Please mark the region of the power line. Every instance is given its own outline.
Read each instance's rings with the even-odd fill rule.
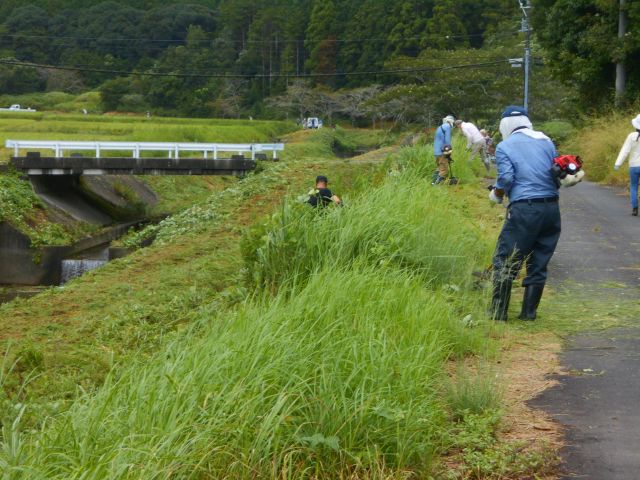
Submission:
[[[101,66],[94,63],[84,63],[80,64],[76,63],[72,65],[60,65],[56,67],[63,68],[71,68],[81,70],[88,70],[103,69],[113,71],[113,69],[108,65]],[[57,65],[35,64],[32,62],[9,58],[1,59],[0,57],[0,64],[15,64],[19,66],[25,66],[18,64],[39,65],[44,65],[39,68],[49,68],[54,69]],[[198,69],[190,68],[191,73],[225,73],[228,71],[212,68],[206,68]],[[502,59],[496,59],[495,55],[488,54],[486,55],[474,55],[475,60],[482,60],[502,62]],[[453,57],[437,57],[429,56],[426,60],[434,60],[450,62],[457,60]],[[248,73],[234,72],[234,74],[246,76],[254,76],[254,73]],[[282,74],[282,76],[296,76],[291,74]],[[155,73],[163,73],[156,70]],[[269,74],[264,75],[269,76]],[[173,72],[165,72],[169,73]]]
[[[133,42],[146,43],[155,43],[184,44],[188,43],[188,39],[170,39],[134,38],[81,37],[67,36],[45,35],[32,35],[19,33],[11,34],[0,34],[0,38],[28,39],[46,39],[61,40],[84,41],[94,41],[106,43],[129,43]],[[519,34],[519,31],[507,31],[494,34],[479,33],[475,34],[444,35],[438,34],[426,34],[421,36],[411,37],[402,37],[402,41],[418,41],[428,39],[453,39],[476,38],[485,36],[498,37],[515,36]],[[212,38],[195,41],[195,44],[216,42],[242,44],[284,44],[288,43],[295,44],[304,43],[306,39],[285,39],[255,40],[247,39],[239,40],[220,38]],[[390,43],[388,38],[355,38],[351,39],[345,38],[340,39],[336,38],[328,38],[320,40],[323,42],[334,43],[365,43],[369,42]]]
[[[91,73],[101,73],[126,76],[170,77],[189,78],[303,78],[311,78],[345,76],[384,75],[388,74],[419,73],[434,72],[470,68],[478,68],[508,64],[510,59],[504,59],[488,62],[453,65],[438,67],[421,67],[413,68],[359,71],[348,72],[312,73],[284,74],[286,73],[260,74],[212,73],[187,73],[165,72],[140,72],[78,67],[72,66],[49,65],[8,60],[0,60],[0,64],[6,65],[45,69],[73,71]]]

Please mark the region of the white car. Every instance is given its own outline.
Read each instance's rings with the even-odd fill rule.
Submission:
[[[304,120],[304,128],[309,129],[318,129],[323,127],[323,121],[320,119],[316,117],[311,117]]]
[[[7,111],[28,112],[36,112],[36,110],[34,109],[28,108],[24,108],[19,104],[14,104],[7,108],[0,108],[0,111]]]

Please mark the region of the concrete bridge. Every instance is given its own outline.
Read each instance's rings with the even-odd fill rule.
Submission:
[[[7,140],[5,146],[14,151],[9,164],[30,176],[41,175],[103,175],[107,174],[134,175],[146,174],[155,175],[239,175],[256,168],[256,159],[266,159],[269,152],[273,159],[277,159],[277,153],[284,150],[284,144],[242,144],[196,143],[126,142],[91,142]],[[115,152],[116,156],[104,156],[104,152]],[[202,157],[192,157],[194,153],[202,154]],[[141,156],[146,151],[150,156]],[[43,150],[51,153],[42,154]],[[88,152],[92,156],[85,156]],[[129,152],[129,156],[122,155]]]

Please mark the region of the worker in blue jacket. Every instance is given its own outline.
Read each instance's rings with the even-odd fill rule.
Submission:
[[[434,153],[436,160],[438,171],[438,175],[433,183],[438,184],[442,182],[447,178],[449,169],[449,157],[444,154],[443,150],[446,145],[451,146],[452,138],[452,131],[455,119],[452,115],[449,115],[443,119],[441,126],[437,128],[434,141]]]
[[[560,236],[561,228],[558,187],[552,169],[557,152],[553,142],[544,134],[534,130],[525,108],[512,106],[503,111],[500,128],[503,140],[498,146],[496,152],[497,180],[490,193],[490,200],[501,204],[507,196],[509,203],[506,219],[498,240],[493,261],[493,292],[491,312],[495,320],[506,321],[513,282],[524,262],[526,267],[526,276],[523,283],[525,289],[522,309],[519,319],[534,321],[547,278],[547,266],[553,255]]]

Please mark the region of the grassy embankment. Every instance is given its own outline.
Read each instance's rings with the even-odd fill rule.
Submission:
[[[613,170],[614,163],[627,136],[634,131],[630,121],[636,114],[624,113],[617,113],[588,120],[585,127],[576,132],[567,145],[567,149],[580,155],[585,162],[585,167],[589,180],[617,185],[627,185],[629,180],[627,163],[617,172]]]
[[[261,173],[236,182],[224,191],[210,194],[204,202],[193,197],[194,206],[163,222],[157,245],[109,265],[61,288],[54,288],[34,298],[0,306],[1,337],[4,345],[11,344],[11,359],[18,355],[22,359],[4,384],[14,402],[29,401],[31,417],[40,418],[47,412],[66,408],[64,403],[74,397],[78,385],[89,390],[101,382],[111,363],[122,358],[141,358],[163,340],[163,335],[190,321],[194,309],[219,297],[224,304],[242,298],[242,286],[239,282],[242,263],[239,247],[243,227],[250,224],[260,215],[271,210],[286,192],[307,192],[310,178],[318,171],[329,172],[337,189],[349,189],[358,173],[371,170],[371,164],[352,167],[349,161],[335,161],[331,151],[332,133],[310,135],[307,131],[290,135],[283,163],[266,163]],[[29,372],[36,366],[37,375],[22,388],[25,372]],[[10,404],[2,402],[4,409]]]
[[[472,290],[468,274],[473,265],[484,264],[489,248],[485,238],[496,222],[492,215],[477,217],[479,203],[474,199],[479,187],[472,185],[451,190],[430,188],[426,179],[432,168],[420,169],[428,150],[405,149],[399,168],[355,179],[354,170],[371,171],[372,165],[332,160],[330,133],[293,135],[287,152],[299,161],[276,164],[162,224],[157,245],[109,265],[63,288],[0,308],[5,340],[13,338],[20,355],[12,371],[4,377],[4,467],[9,471],[72,479],[83,474],[127,478],[212,475],[335,476],[403,477],[411,471],[421,475],[435,470],[434,457],[455,445],[478,473],[499,469],[493,463],[506,452],[495,448],[496,399],[491,381],[463,376],[452,387],[447,375],[449,359],[487,356],[492,350],[483,316],[483,296]],[[244,241],[248,271],[240,273],[239,226],[254,223],[255,215],[269,211],[289,188],[296,192],[319,169],[330,171],[340,187],[354,191],[346,208],[314,216],[289,207]],[[53,417],[40,433],[24,432],[49,416]],[[471,171],[461,161],[456,173],[471,182]],[[76,400],[75,385],[82,385],[87,393]],[[533,468],[526,462],[517,465],[521,470]],[[245,288],[257,289],[245,299]],[[503,471],[515,466],[502,461]],[[95,392],[107,372],[106,384]],[[22,423],[11,420],[22,412]]]
[[[90,140],[115,141],[121,140],[237,143],[271,141],[293,130],[293,125],[283,122],[245,122],[230,120],[196,120],[172,118],[158,118],[53,114],[49,113],[2,113],[0,117],[0,162],[6,162],[12,153],[3,146],[6,139],[41,140]],[[44,204],[33,192],[28,183],[20,179],[17,173],[0,175],[0,219],[6,219],[26,233],[39,244],[66,244],[96,228],[80,223],[61,225],[49,221]],[[173,213],[185,208],[195,202],[204,200],[212,193],[235,183],[236,179],[221,177],[148,176],[143,178],[159,194],[160,202],[150,213]]]

